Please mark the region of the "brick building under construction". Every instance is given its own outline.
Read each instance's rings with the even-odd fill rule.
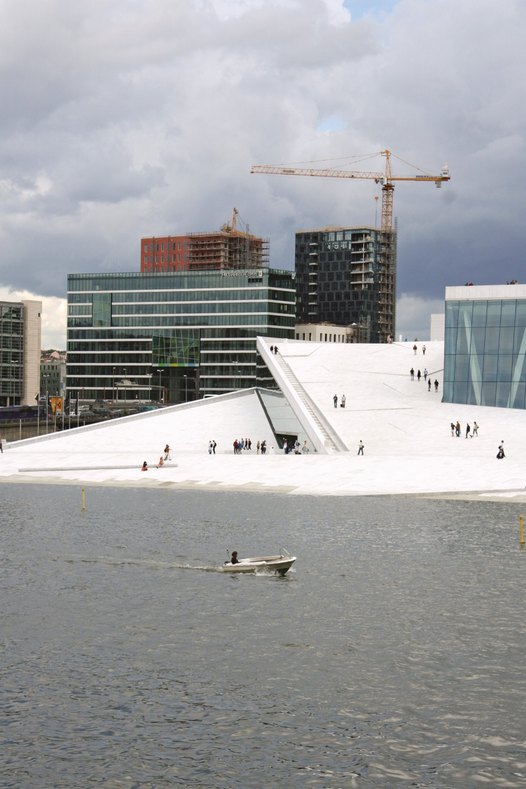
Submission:
[[[215,270],[236,270],[268,267],[269,259],[269,240],[251,234],[248,229],[242,230],[237,227],[238,211],[234,208],[230,222],[223,225],[219,231],[193,233],[177,236],[141,238],[140,273]]]

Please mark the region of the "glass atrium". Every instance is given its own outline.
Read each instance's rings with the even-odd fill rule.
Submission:
[[[522,409],[526,408],[526,298],[511,298],[522,295],[515,286],[499,286],[493,290],[504,291],[506,298],[476,299],[448,299],[446,292],[445,337],[444,401],[449,402]],[[456,288],[451,290],[465,290],[474,295],[483,288]]]

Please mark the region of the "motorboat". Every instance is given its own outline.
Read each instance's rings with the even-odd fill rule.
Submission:
[[[274,555],[254,557],[248,557],[240,559],[234,564],[229,560],[221,568],[223,572],[234,573],[276,573],[284,576],[297,559],[285,552],[278,555]]]

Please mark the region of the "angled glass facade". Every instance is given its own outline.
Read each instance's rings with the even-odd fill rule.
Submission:
[[[443,400],[449,402],[522,409],[526,408],[526,286],[513,285],[452,288],[446,289],[444,381]]]
[[[274,381],[257,355],[256,336],[294,338],[295,298],[294,274],[289,271],[263,268],[252,270],[160,273],[74,274],[68,276],[67,391],[86,400],[100,399],[178,402],[253,386],[272,386]]]

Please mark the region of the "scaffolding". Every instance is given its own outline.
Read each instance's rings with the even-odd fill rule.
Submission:
[[[246,232],[224,229],[214,232],[188,233],[188,270],[221,270],[250,269],[268,267],[269,261],[269,241]]]

